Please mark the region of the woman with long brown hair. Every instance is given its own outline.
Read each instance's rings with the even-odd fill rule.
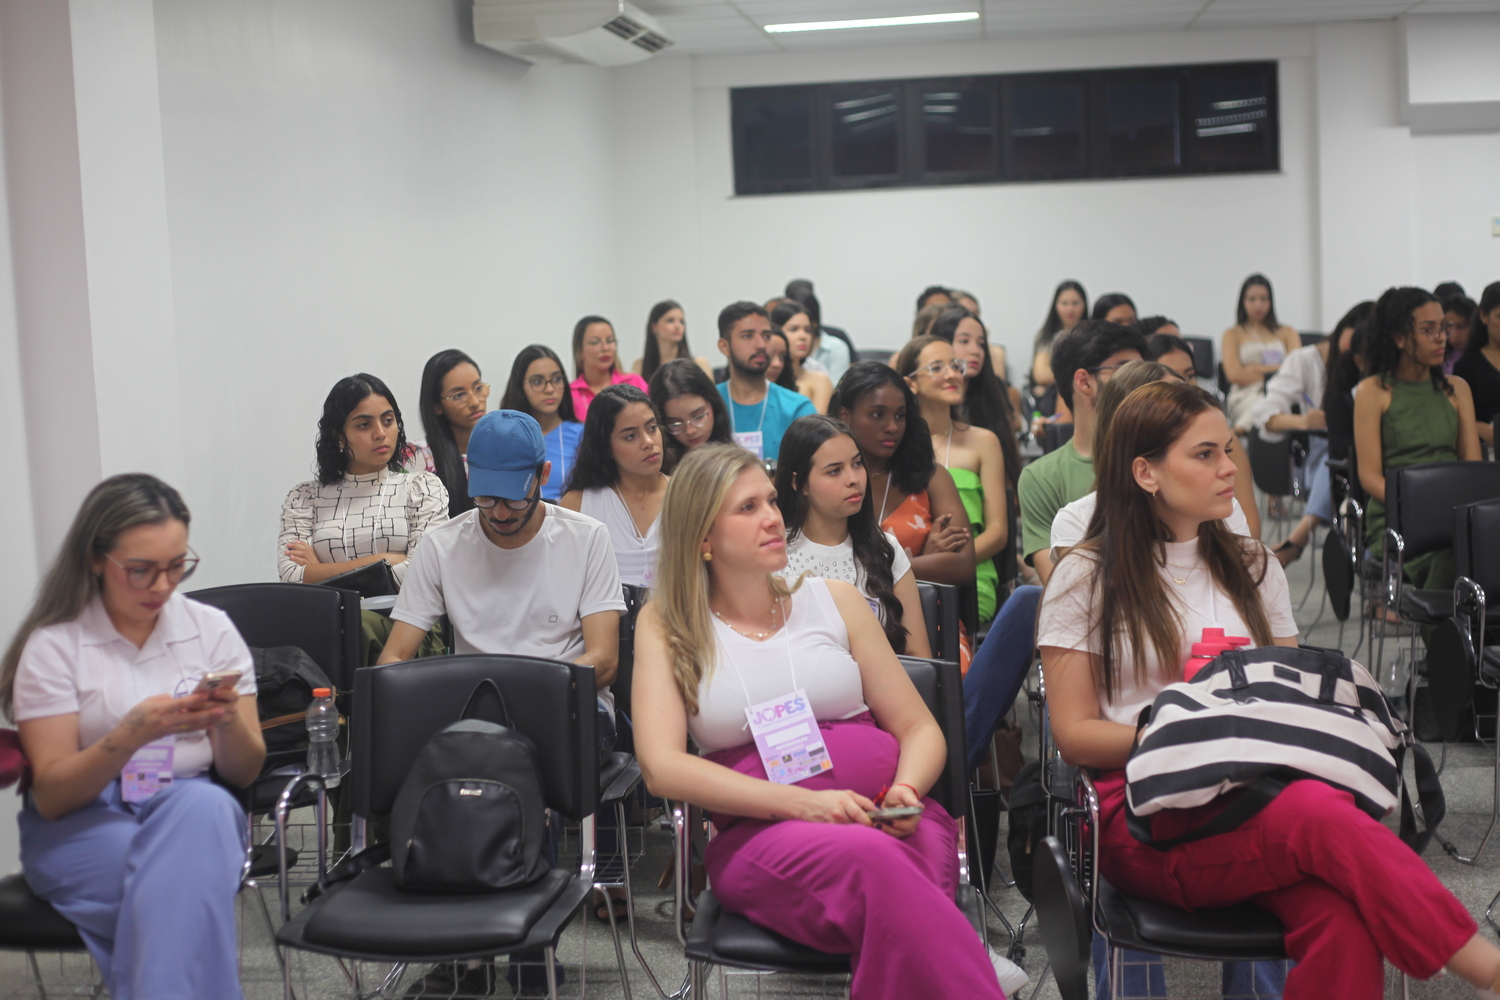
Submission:
[[[1500,970],[1500,951],[1477,934],[1475,921],[1419,857],[1355,804],[1351,795],[1319,780],[1294,781],[1260,812],[1235,830],[1163,850],[1137,841],[1126,828],[1124,767],[1135,741],[1137,717],[1180,672],[1191,645],[1205,625],[1252,637],[1255,645],[1297,645],[1285,574],[1260,542],[1231,535],[1222,522],[1232,507],[1236,439],[1215,400],[1196,385],[1161,382],[1140,387],[1120,405],[1095,457],[1099,498],[1086,540],[1058,561],[1043,598],[1038,630],[1053,735],[1067,763],[1099,770],[1100,871],[1123,892],[1190,909],[1250,902],[1274,913],[1285,924],[1287,953],[1299,964],[1287,975],[1285,998],[1375,998],[1383,993],[1383,959],[1422,979],[1446,967],[1481,989],[1494,989]],[[1192,830],[1219,810],[1212,806],[1162,813],[1153,830],[1160,839]]]
[[[929,797],[947,753],[941,730],[910,682],[864,595],[846,582],[809,578],[790,588],[778,575],[786,568],[785,531],[774,488],[754,454],[735,446],[708,444],[688,454],[672,477],[663,506],[664,532],[653,595],[638,619],[634,689],[637,752],[649,791],[711,810],[716,831],[703,856],[715,893],[726,909],[814,948],[851,955],[853,1000],[881,1000],[933,995],[1000,999],[1026,983],[1024,972],[986,948],[955,905],[957,824]],[[787,723],[800,719],[805,739],[774,744],[794,761],[773,754],[768,764],[757,744],[789,733]],[[926,807],[918,815],[871,821],[878,800],[888,807]],[[780,730],[747,725],[747,709],[768,711],[773,701]],[[702,755],[687,750],[689,734]]]

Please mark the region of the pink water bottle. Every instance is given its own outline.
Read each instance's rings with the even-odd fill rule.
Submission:
[[[1183,670],[1184,681],[1192,681],[1197,674],[1220,654],[1232,648],[1249,645],[1251,640],[1245,637],[1235,637],[1225,636],[1223,628],[1203,628],[1200,642],[1191,645],[1191,657],[1185,662]]]

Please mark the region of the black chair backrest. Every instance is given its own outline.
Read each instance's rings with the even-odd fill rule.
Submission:
[[[1301,344],[1304,347],[1320,343],[1327,340],[1328,334],[1319,332],[1304,331],[1299,333]]]
[[[226,612],[247,644],[254,647],[296,646],[308,654],[341,692],[351,690],[355,671],[362,663],[359,595],[355,592],[317,585],[275,582],[226,586],[194,591],[185,596]]]
[[[415,757],[432,736],[459,718],[477,686],[486,679],[493,680],[503,695],[515,728],[532,738],[540,752],[547,805],[574,820],[595,812],[598,798],[597,701],[593,667],[522,656],[452,655],[367,667],[356,672],[351,733],[353,812],[368,819],[386,818]]]
[[[1044,454],[1051,453],[1072,439],[1074,431],[1074,425],[1071,421],[1067,423],[1049,423],[1044,425],[1041,446]]]
[[[1247,451],[1255,486],[1268,495],[1287,496],[1293,493],[1292,452],[1292,440],[1288,434],[1279,442],[1267,442],[1261,437],[1258,429],[1252,429],[1248,438]]]
[[[1487,608],[1500,600],[1500,498],[1457,506],[1454,512],[1454,540],[1456,573],[1474,580],[1485,592]]]
[[[961,673],[957,660],[929,660],[901,656],[902,665],[942,730],[946,741],[948,754],[944,767],[930,793],[953,817],[965,815],[968,807],[967,753]]]
[[[960,655],[959,605],[960,599],[958,588],[951,585],[919,581],[917,585],[931,650],[936,659],[958,662]]]
[[[1482,462],[1453,461],[1418,464],[1386,470],[1386,523],[1403,537],[1405,560],[1425,553],[1454,547],[1454,511],[1456,507],[1500,497],[1500,464]],[[1377,551],[1383,542],[1376,540]]]
[[[883,363],[888,363],[893,355],[898,352],[893,349],[877,349],[864,348],[852,351],[853,362],[871,361]]]
[[[1018,577],[1019,569],[1018,555],[1021,544],[1020,507],[1018,497],[1014,489],[1007,487],[1006,498],[1008,525],[1006,546],[993,558],[998,572],[999,593],[997,599],[997,609],[1003,597],[1011,592]]]
[[[1214,377],[1215,369],[1215,350],[1213,341],[1209,338],[1199,337],[1182,337],[1192,351],[1194,371],[1199,378],[1210,379]]]
[[[619,618],[619,643],[617,672],[614,680],[610,686],[615,695],[617,711],[624,711],[627,718],[631,717],[631,696],[633,680],[634,647],[636,622],[640,611],[647,599],[648,593],[647,588],[626,584],[622,586],[626,610]]]

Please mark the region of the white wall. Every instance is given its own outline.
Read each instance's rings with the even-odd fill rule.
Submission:
[[[473,44],[462,29],[461,5],[403,0],[327,0],[313,5],[243,0],[158,0],[155,6],[175,328],[176,391],[182,416],[182,491],[195,512],[194,544],[205,558],[197,586],[273,578],[278,510],[288,488],[310,475],[316,421],[326,392],[339,377],[366,369],[387,381],[403,407],[409,432],[421,437],[417,397],[421,365],[435,351],[456,346],[475,356],[489,381],[503,383],[516,350],[534,340],[564,348],[577,315],[614,308],[615,276],[606,70],[582,67],[537,71]],[[136,375],[147,378],[158,359],[139,357]]]
[[[1489,237],[1488,215],[1500,207],[1500,133],[1412,137],[1400,124],[1395,21],[1300,28],[1203,31],[1092,37],[790,54],[660,59],[616,72],[615,113],[623,140],[617,187],[623,201],[621,230],[651,252],[621,255],[623,302],[633,318],[665,294],[682,298],[701,346],[712,348],[712,319],[722,305],[737,298],[769,299],[793,276],[814,279],[828,321],[846,327],[861,346],[896,346],[906,337],[917,291],[933,281],[966,288],[979,296],[993,336],[1024,357],[1057,281],[1077,277],[1092,294],[1126,290],[1144,313],[1170,314],[1188,333],[1216,337],[1232,323],[1236,292],[1246,274],[1263,270],[1275,283],[1279,316],[1302,329],[1325,329],[1353,302],[1390,284],[1459,279],[1475,291],[1500,275],[1500,241]],[[1249,59],[1278,59],[1280,67],[1282,170],[1273,174],[791,194],[734,197],[730,149],[728,89],[736,86]]]

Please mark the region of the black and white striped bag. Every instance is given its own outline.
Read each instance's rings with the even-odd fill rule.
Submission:
[[[1378,685],[1364,667],[1333,650],[1271,646],[1223,653],[1192,680],[1168,685],[1143,714],[1136,745],[1126,767],[1126,804],[1129,827],[1138,840],[1163,849],[1235,829],[1264,807],[1291,781],[1313,778],[1350,792],[1360,808],[1379,820],[1401,805],[1403,839],[1420,852],[1427,844],[1446,807],[1430,758],[1392,711]],[[1199,808],[1236,789],[1242,789],[1236,800],[1210,821],[1180,837],[1159,840],[1152,835],[1150,816],[1163,810]],[[1419,834],[1400,766],[1408,749],[1412,752],[1425,827]]]

